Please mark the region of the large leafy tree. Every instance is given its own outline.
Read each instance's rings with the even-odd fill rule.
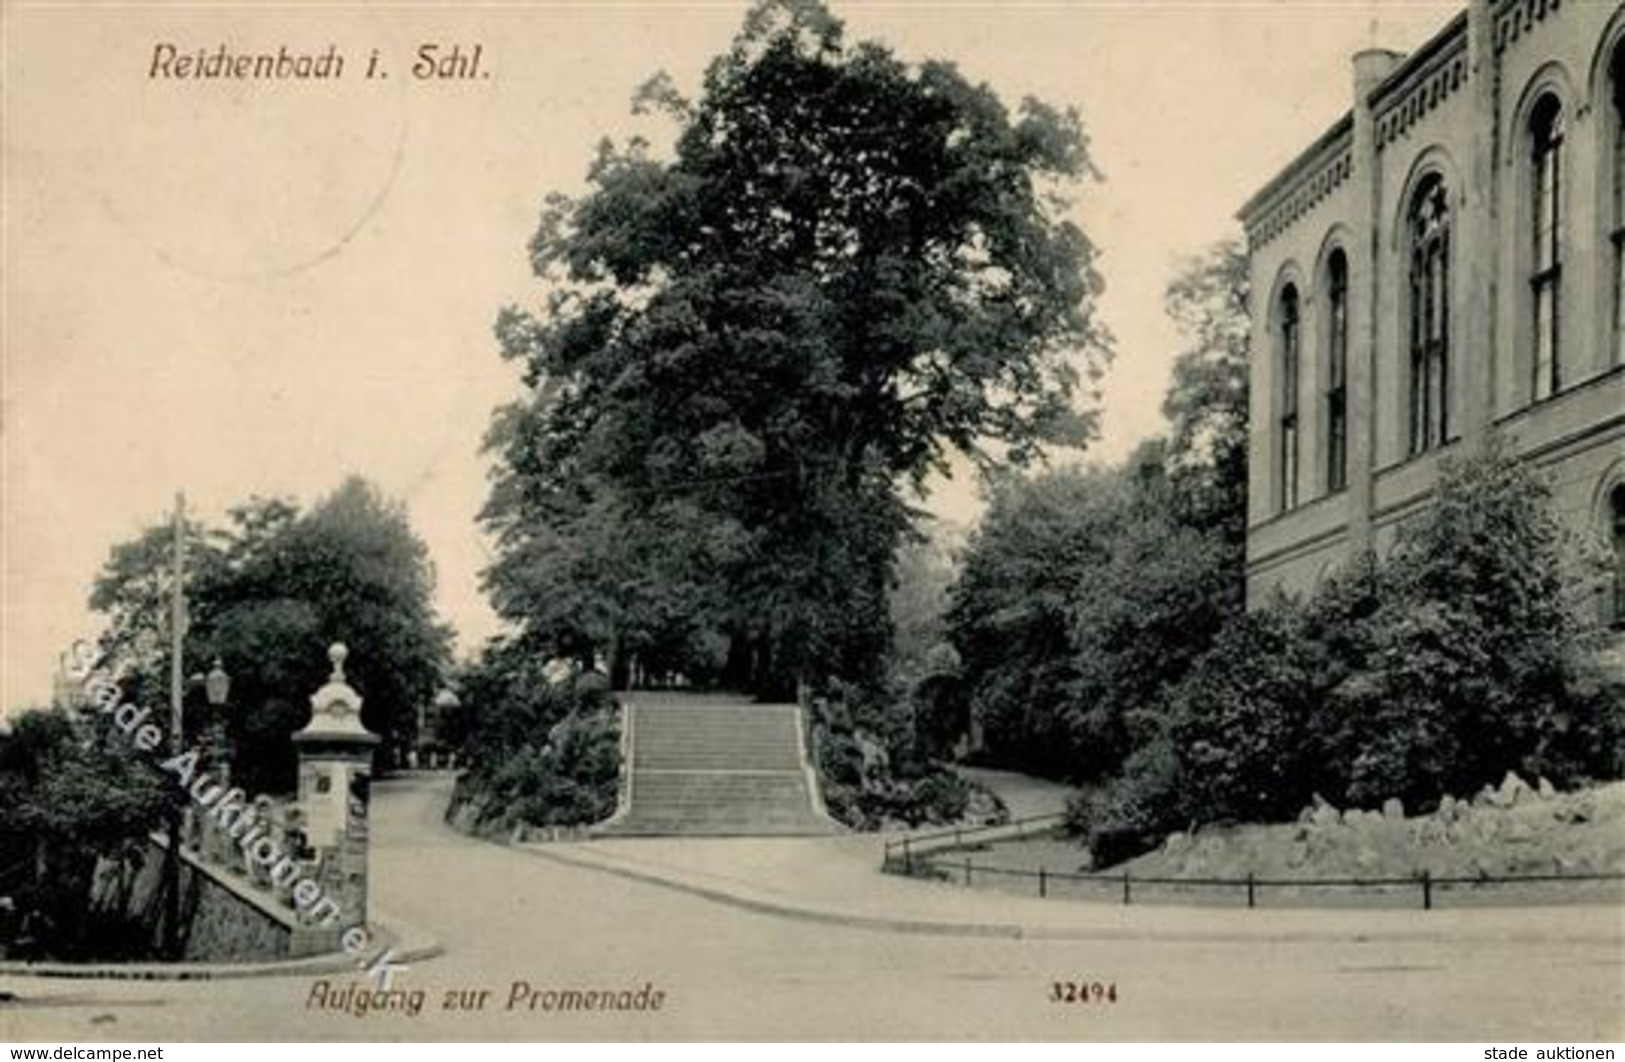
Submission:
[[[1012,478],[999,490],[970,549],[948,613],[952,637],[964,660],[963,676],[992,754],[1021,767],[1086,779],[1109,777],[1128,767],[1151,775],[1162,759],[1133,755],[1165,739],[1170,690],[1243,608],[1247,445],[1248,297],[1245,253],[1233,240],[1216,245],[1188,262],[1166,289],[1165,309],[1184,337],[1163,406],[1169,430],[1143,443],[1121,467],[1104,473],[1064,471],[1028,479]]]
[[[875,675],[887,628],[886,590],[897,545],[913,520],[905,495],[956,449],[983,459],[1029,460],[1047,443],[1083,443],[1094,431],[1094,415],[1073,405],[1081,378],[1098,374],[1108,357],[1108,339],[1091,314],[1098,282],[1090,242],[1066,216],[1060,191],[1091,170],[1078,117],[1027,99],[1013,115],[987,87],[972,84],[947,63],[906,64],[878,43],[848,44],[839,21],[813,0],[769,0],[752,9],[731,49],[711,64],[698,100],[686,100],[661,76],[639,95],[677,126],[672,155],[657,158],[643,141],[602,146],[580,199],[551,198],[530,249],[548,295],[540,311],[504,310],[496,328],[505,355],[524,364],[528,394],[499,416],[490,441],[500,463],[486,518],[501,548],[488,580],[499,609],[560,650],[626,651],[632,645],[670,642],[673,628],[727,643],[725,674],[762,690],[835,676],[860,682]],[[581,601],[572,624],[546,602],[560,595]]]
[[[232,678],[230,727],[238,749],[236,781],[248,788],[274,792],[292,787],[294,759],[288,736],[308,718],[308,698],[327,676],[326,645],[341,640],[350,647],[347,675],[364,697],[363,723],[383,737],[390,752],[407,744],[415,733],[417,708],[432,697],[448,662],[450,631],[436,619],[432,605],[433,572],[423,543],[412,533],[404,508],[356,477],[303,513],[282,499],[255,499],[230,511],[229,528],[189,527],[186,591],[189,619],[183,664],[186,675],[205,672],[217,656]],[[93,590],[91,606],[109,617],[103,647],[109,658],[124,665],[125,696],[156,705],[166,697],[167,641],[150,633],[167,630],[166,608],[172,570],[169,528],[157,527],[114,549]],[[198,691],[189,690],[189,727],[203,716]]]
[[[1098,773],[1102,765],[1077,763],[1079,747],[1071,732],[1080,707],[1071,694],[1080,677],[1074,637],[1076,606],[1089,582],[1110,565],[1113,544],[1126,516],[1127,489],[1120,474],[1060,469],[1029,478],[1011,477],[998,484],[983,522],[972,539],[952,594],[948,618],[952,642],[959,653],[973,713],[982,724],[989,753],[1001,761],[1041,773],[1063,775]]]
[[[1249,283],[1246,250],[1238,240],[1226,240],[1191,260],[1165,291],[1166,312],[1183,333],[1188,344],[1176,359],[1162,410],[1170,425],[1166,445],[1168,473],[1176,488],[1176,516],[1201,530],[1217,529],[1238,556],[1245,543],[1248,435],[1248,369],[1250,348]]]

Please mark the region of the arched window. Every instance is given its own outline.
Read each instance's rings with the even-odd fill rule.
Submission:
[[[1327,435],[1327,489],[1334,492],[1345,488],[1347,483],[1347,401],[1348,293],[1348,259],[1340,248],[1332,252],[1327,261],[1327,276],[1328,306],[1326,415]]]
[[[1564,115],[1558,98],[1547,94],[1533,108],[1529,127],[1532,221],[1530,267],[1533,358],[1533,395],[1538,401],[1561,389],[1562,377],[1559,349],[1562,228],[1561,204]]]
[[[1613,487],[1610,496],[1611,534],[1614,558],[1611,603],[1605,618],[1614,628],[1625,628],[1625,482]]]
[[[1440,445],[1448,438],[1447,384],[1449,364],[1450,307],[1449,292],[1450,218],[1447,187],[1436,173],[1423,179],[1415,194],[1410,207],[1409,344],[1409,449],[1413,455]]]
[[[1294,508],[1298,504],[1299,440],[1298,403],[1301,326],[1299,297],[1296,287],[1289,284],[1280,295],[1280,341],[1279,354],[1280,376],[1279,461],[1279,497],[1282,510]]]
[[[1625,43],[1615,48],[1610,68],[1612,92],[1612,204],[1613,284],[1613,339],[1615,364],[1625,363]]]

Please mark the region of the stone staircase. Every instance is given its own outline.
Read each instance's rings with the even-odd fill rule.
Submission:
[[[630,771],[622,778],[630,793],[623,794],[622,810],[593,832],[606,835],[799,835],[832,833],[837,829],[818,804],[814,778],[803,753],[798,712],[794,705],[764,705],[718,695],[633,692],[621,695],[628,708]]]

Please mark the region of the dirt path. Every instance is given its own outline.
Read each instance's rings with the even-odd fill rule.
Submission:
[[[967,779],[982,785],[1000,797],[1006,805],[1012,819],[1017,819],[1064,812],[1067,800],[1076,791],[1066,785],[1014,772],[974,767],[958,767],[958,772]]]

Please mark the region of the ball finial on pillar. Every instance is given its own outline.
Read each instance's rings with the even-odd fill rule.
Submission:
[[[315,877],[323,895],[338,905],[340,922],[316,921],[313,906],[303,914],[294,949],[300,955],[336,948],[341,930],[367,924],[368,828],[371,762],[379,737],[367,731],[361,722],[362,696],[346,681],[343,666],[349,652],[343,643],[334,642],[327,651],[333,672],[325,684],[311,696],[311,722],[292,736],[299,755],[299,811],[305,843],[314,859]]]

